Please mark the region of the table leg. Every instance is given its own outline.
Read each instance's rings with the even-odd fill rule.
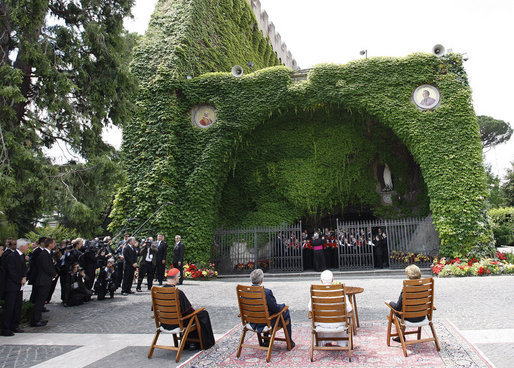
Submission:
[[[353,304],[355,317],[357,325],[357,327],[360,327],[358,312],[357,304],[356,301],[355,294],[353,294],[352,297]]]

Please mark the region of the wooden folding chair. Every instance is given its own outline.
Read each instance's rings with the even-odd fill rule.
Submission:
[[[203,351],[203,344],[201,331],[201,327],[198,320],[197,314],[205,308],[201,308],[185,316],[181,314],[179,299],[179,292],[177,288],[173,287],[161,287],[153,286],[151,290],[152,302],[156,331],[148,356],[148,359],[152,357],[155,348],[177,351],[176,358],[178,364],[186,342],[199,342]],[[173,335],[174,347],[170,346],[156,345],[159,336],[161,332],[168,333]],[[192,338],[188,336],[192,331],[197,331],[199,338]],[[176,327],[170,330],[163,327],[163,325],[171,325]]]
[[[347,350],[349,354],[349,358],[350,362],[353,346],[353,331],[350,313],[347,312],[347,299],[345,293],[343,284],[336,284],[334,285],[311,285],[310,294],[311,292],[312,320],[311,351],[311,363],[313,359],[314,350]],[[319,346],[319,342],[327,340],[334,341],[347,341],[347,346]],[[321,333],[341,333],[340,337],[322,337],[318,335]],[[339,327],[333,325],[329,327],[323,324],[340,324]],[[346,336],[342,336],[343,332],[346,332]]]
[[[261,286],[251,286],[237,285],[237,295],[243,329],[236,357],[240,357],[242,348],[252,348],[256,349],[267,350],[267,355],[266,362],[270,361],[272,350],[275,340],[286,341],[288,350],[291,350],[291,340],[286,327],[290,322],[284,320],[283,313],[289,308],[286,306],[279,312],[270,316],[268,310],[264,288]],[[254,345],[244,344],[245,336],[247,331],[253,332],[257,334],[259,345]],[[261,333],[252,327],[252,324],[264,325]],[[281,329],[285,330],[284,331],[285,338],[276,337],[276,333]],[[264,341],[269,341],[269,347],[262,346]],[[263,333],[269,336],[262,335]]]
[[[426,279],[406,280],[403,281],[402,302],[402,311],[395,311],[387,301],[386,305],[391,309],[388,317],[387,346],[390,346],[390,341],[392,337],[399,336],[405,358],[407,356],[407,350],[405,346],[420,343],[434,341],[437,350],[439,351],[440,347],[432,321],[432,314],[435,307],[433,306],[434,292],[434,282],[433,278],[424,278]],[[422,327],[427,325],[430,327],[433,337],[421,339]],[[415,340],[406,341],[405,335],[413,334],[417,335]],[[406,319],[424,317],[421,322],[411,322]],[[394,324],[397,332],[392,335],[391,331],[392,324]],[[406,331],[407,328],[416,330]]]

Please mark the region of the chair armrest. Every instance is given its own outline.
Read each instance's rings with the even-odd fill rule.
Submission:
[[[203,306],[202,308],[198,309],[186,316],[184,316],[180,319],[182,320],[190,318],[193,316],[197,314],[205,309]]]
[[[285,306],[282,310],[273,315],[269,316],[270,319],[272,319],[278,316],[284,312],[284,311],[288,309],[288,306]]]
[[[402,311],[398,311],[392,307],[389,303],[390,302],[385,302],[385,304],[392,310],[390,311],[401,315],[402,314],[404,313]]]

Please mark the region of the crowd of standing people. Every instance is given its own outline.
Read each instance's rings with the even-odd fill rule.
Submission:
[[[20,327],[23,298],[23,292],[27,284],[32,286],[30,301],[34,306],[29,325],[36,327],[45,326],[48,322],[42,315],[49,310],[44,306],[50,302],[58,282],[60,282],[61,298],[63,307],[70,307],[87,303],[96,295],[97,300],[104,300],[108,296],[113,298],[117,289],[121,288],[121,295],[133,294],[132,288],[136,271],[138,271],[136,291],[141,293],[143,280],[147,277],[147,290],[151,289],[155,279],[160,286],[164,283],[168,246],[160,232],[156,238],[149,237],[140,241],[126,233],[121,241],[114,244],[108,236],[102,239],[85,240],[81,238],[61,241],[58,246],[55,239],[44,237],[33,243],[26,239],[18,239],[8,238],[5,243],[0,245],[0,298],[3,302],[1,336],[12,336],[16,333],[23,333]],[[183,260],[185,247],[178,234],[174,242],[172,263],[180,272],[178,284],[183,283]]]

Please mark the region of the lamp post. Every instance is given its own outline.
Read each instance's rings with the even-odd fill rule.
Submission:
[[[366,60],[367,58],[367,48],[366,50],[362,50],[360,51],[360,55],[365,55]]]

